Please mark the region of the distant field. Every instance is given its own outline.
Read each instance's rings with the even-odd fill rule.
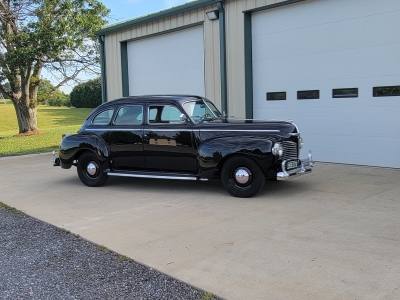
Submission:
[[[61,107],[54,107],[43,105],[38,106],[38,129],[44,133],[30,136],[17,136],[18,132],[18,125],[14,107],[11,101],[0,100],[0,156],[28,154],[48,152],[58,148],[61,138],[62,133],[72,133],[77,132],[92,109],[73,108]]]

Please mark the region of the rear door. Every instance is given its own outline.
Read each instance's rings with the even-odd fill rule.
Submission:
[[[143,113],[144,109],[142,104],[137,104],[133,105],[123,105],[119,107],[111,126],[109,137],[111,163],[113,170],[141,170],[145,168],[145,165],[143,151]]]

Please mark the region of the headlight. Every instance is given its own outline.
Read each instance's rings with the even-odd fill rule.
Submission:
[[[273,155],[281,157],[283,154],[283,148],[281,144],[279,143],[275,143],[272,149],[272,153]]]
[[[300,149],[303,147],[304,143],[303,139],[300,137],[299,143]]]

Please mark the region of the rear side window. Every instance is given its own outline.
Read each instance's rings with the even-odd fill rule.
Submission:
[[[116,118],[114,122],[115,125],[127,125],[142,124],[143,110],[141,105],[133,105],[131,106],[124,106],[119,109]]]
[[[92,123],[94,125],[109,125],[114,112],[114,109],[109,109],[107,110],[102,112],[97,115],[93,118]]]

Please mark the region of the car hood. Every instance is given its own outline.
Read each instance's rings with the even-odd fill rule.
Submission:
[[[290,121],[270,120],[241,119],[232,118],[228,118],[223,120],[205,121],[201,123],[201,127],[210,129],[213,128],[218,129],[247,130],[252,131],[252,130],[256,131],[260,130],[265,131],[278,131],[284,133],[299,133],[296,125]]]

